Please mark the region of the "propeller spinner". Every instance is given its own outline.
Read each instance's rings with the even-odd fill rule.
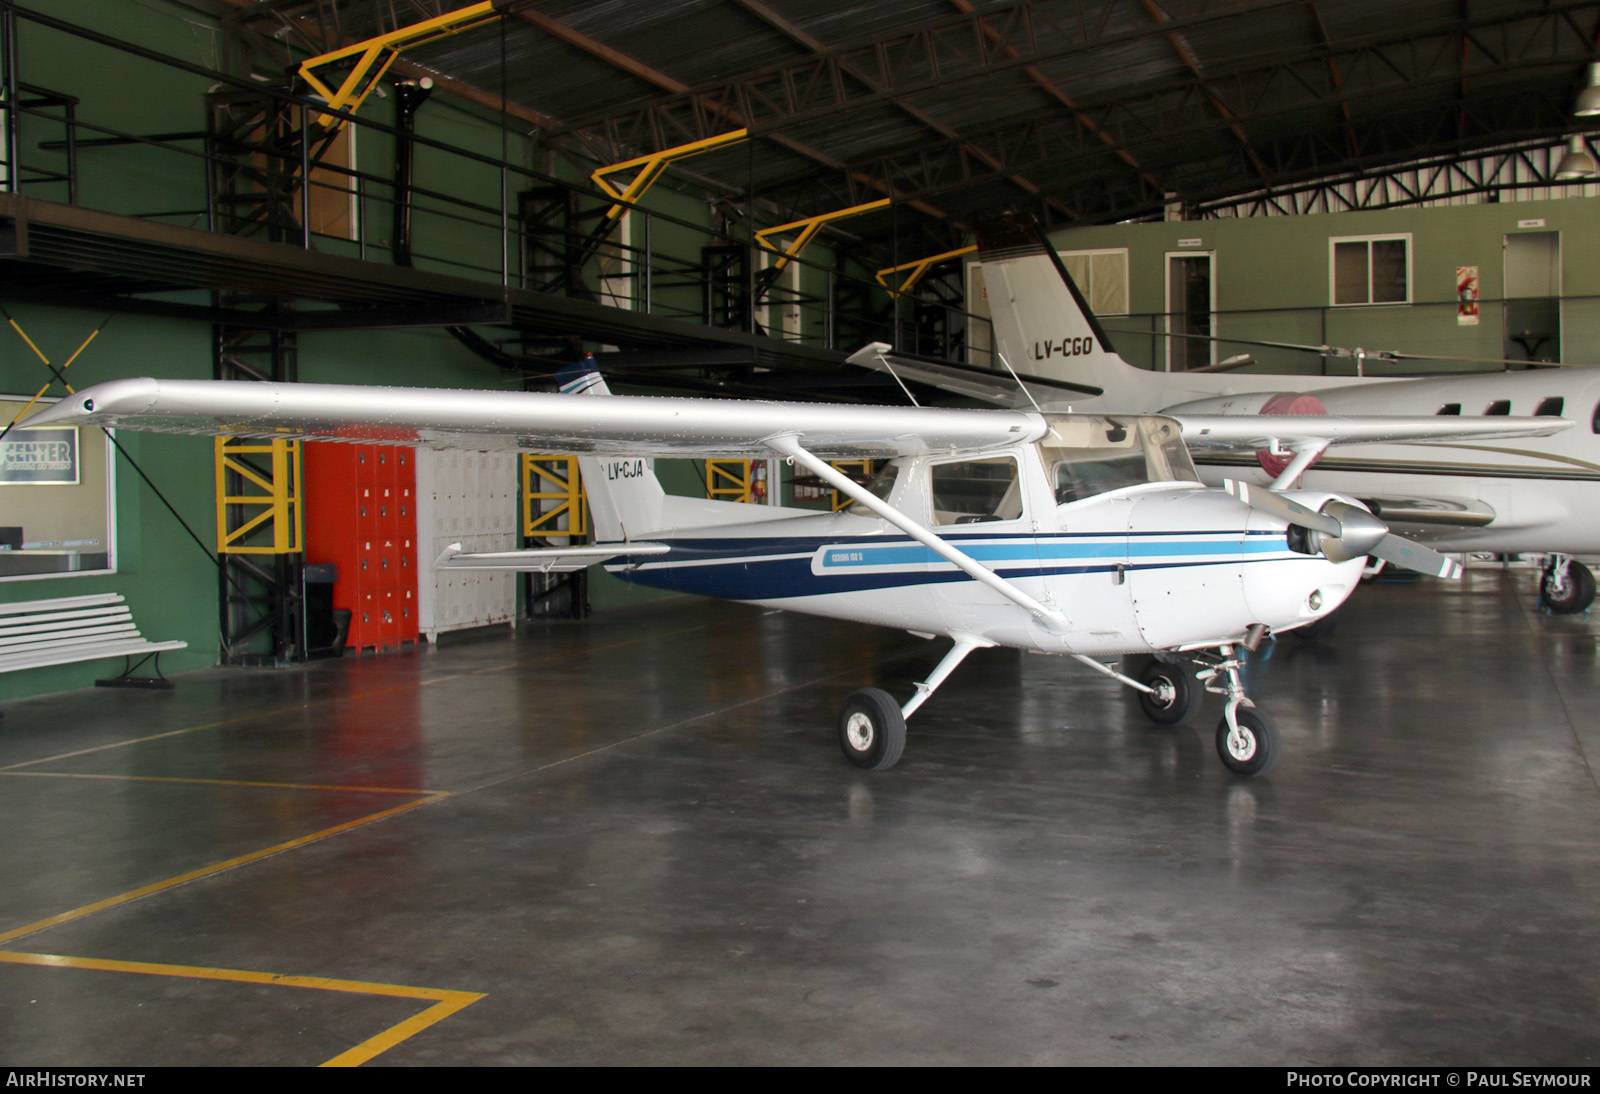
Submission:
[[[1225,480],[1226,491],[1241,501],[1307,531],[1309,548],[1338,563],[1369,554],[1397,566],[1445,578],[1459,578],[1464,570],[1458,562],[1436,551],[1391,533],[1385,523],[1364,508],[1341,501],[1331,499],[1316,512],[1272,490],[1236,480]]]

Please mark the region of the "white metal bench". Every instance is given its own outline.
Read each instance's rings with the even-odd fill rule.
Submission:
[[[186,648],[186,641],[153,642],[141,637],[121,594],[110,593],[0,604],[0,672],[121,656],[127,660],[122,675],[96,681],[97,686],[171,689],[172,685],[159,671],[159,655],[162,651]],[[154,676],[137,677],[132,674],[153,657]]]

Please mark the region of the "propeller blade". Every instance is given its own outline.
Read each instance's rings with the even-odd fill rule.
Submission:
[[[1226,479],[1223,486],[1229,494],[1247,505],[1258,508],[1287,522],[1333,537],[1339,537],[1343,532],[1343,527],[1338,519],[1310,509],[1265,487],[1255,486],[1239,480]]]
[[[1429,548],[1390,533],[1377,543],[1369,552],[1373,556],[1397,566],[1448,579],[1460,579],[1464,569],[1457,561]]]
[[[1223,481],[1227,492],[1242,502],[1271,514],[1287,522],[1319,533],[1314,546],[1332,561],[1339,562],[1369,554],[1397,566],[1445,578],[1459,578],[1463,571],[1459,563],[1436,551],[1393,534],[1381,520],[1363,508],[1336,500],[1327,501],[1321,512],[1313,511],[1270,489],[1231,479]]]

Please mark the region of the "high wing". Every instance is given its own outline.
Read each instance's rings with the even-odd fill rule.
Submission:
[[[140,378],[112,381],[81,391],[29,419],[28,426],[63,425],[123,426],[148,431],[479,449],[503,448],[557,454],[608,454],[634,456],[770,456],[772,436],[800,435],[807,450],[825,458],[885,458],[947,450],[978,451],[1040,438],[1048,429],[1041,415],[1026,411],[867,406],[620,396],[594,400],[541,392],[457,390],[229,381],[174,381]]]

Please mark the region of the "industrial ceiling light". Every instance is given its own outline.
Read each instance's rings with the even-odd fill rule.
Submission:
[[[1574,114],[1579,117],[1600,115],[1600,62],[1589,65],[1589,73],[1588,86],[1579,94],[1574,110]]]
[[[1581,135],[1575,135],[1569,139],[1568,149],[1559,162],[1554,177],[1559,180],[1581,179],[1593,177],[1598,172],[1595,160],[1585,148],[1584,139]]]

